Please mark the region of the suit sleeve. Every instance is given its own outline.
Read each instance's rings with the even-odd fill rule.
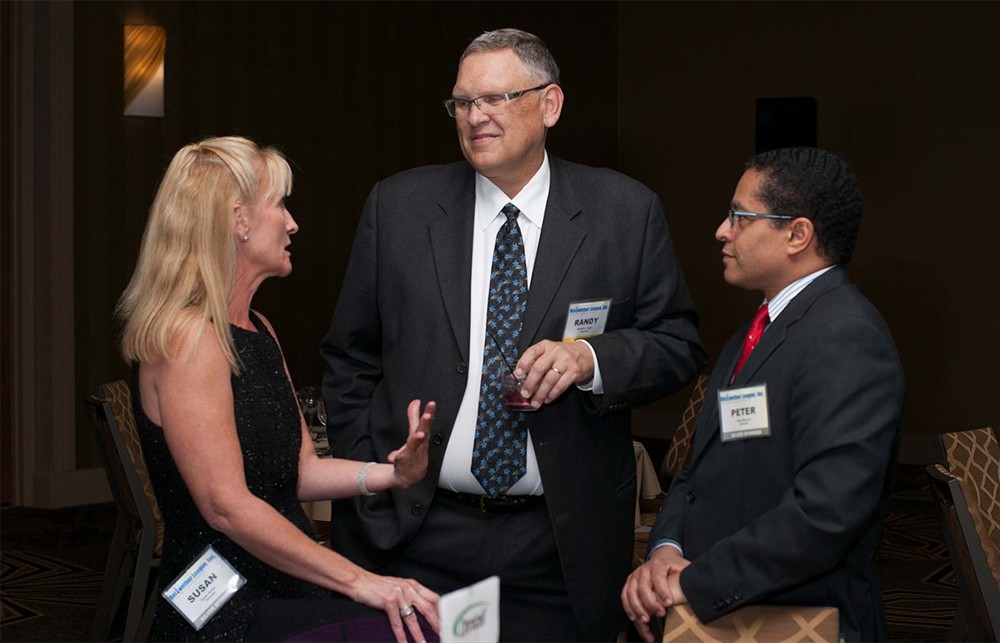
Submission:
[[[631,323],[624,327],[588,339],[596,354],[601,370],[604,387],[603,395],[591,397],[591,410],[601,413],[628,409],[653,401],[683,388],[707,364],[707,355],[698,338],[698,316],[674,252],[664,212],[658,196],[651,192],[644,192],[647,197],[639,206],[645,210],[644,225],[636,251],[639,261]]]
[[[383,377],[381,346],[382,342],[382,327],[378,304],[378,262],[377,221],[379,184],[375,185],[367,199],[355,238],[330,330],[322,342],[320,351],[325,364],[323,391],[328,418],[328,429],[331,451],[337,457],[359,460],[378,460],[369,429],[369,417],[376,388]]]
[[[787,413],[787,425],[792,434],[793,483],[774,507],[728,537],[716,542],[681,573],[681,584],[695,612],[704,622],[816,577],[841,563],[877,517],[901,420],[904,382],[895,348],[884,327],[862,314],[831,319],[798,346],[802,353],[791,379],[788,403],[780,413]],[[721,608],[717,601],[723,594],[729,598]]]

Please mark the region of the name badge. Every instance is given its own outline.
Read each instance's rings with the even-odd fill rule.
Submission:
[[[500,634],[499,617],[500,587],[499,577],[492,576],[472,585],[441,596],[438,610],[441,624],[440,639],[442,643],[476,642],[481,643],[498,643]]]
[[[196,630],[200,630],[209,619],[247,582],[212,546],[208,546],[174,581],[162,594],[167,600]]]
[[[570,302],[563,337],[563,342],[569,342],[602,334],[605,328],[612,300],[608,299]]]
[[[757,385],[718,391],[718,399],[721,434],[721,441],[726,442],[744,439],[770,436],[769,417],[766,384]]]

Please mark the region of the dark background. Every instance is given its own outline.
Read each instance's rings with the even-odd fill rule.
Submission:
[[[461,49],[483,30],[516,25],[546,39],[562,69],[566,100],[561,121],[549,135],[548,150],[557,157],[621,170],[654,188],[664,202],[675,246],[702,318],[702,336],[713,361],[728,336],[750,317],[761,295],[732,289],[721,279],[720,245],[714,238],[745,160],[755,149],[756,104],[759,98],[813,97],[818,107],[818,144],[849,159],[861,181],[867,212],[850,274],[885,316],[896,337],[908,378],[907,433],[917,435],[996,424],[998,335],[995,190],[1000,178],[1000,58],[997,53],[1000,5],[990,3],[302,2],[78,2],[73,5],[74,320],[76,400],[127,372],[115,349],[114,303],[131,275],[152,194],[172,154],[184,144],[209,135],[240,134],[283,149],[297,174],[290,209],[302,228],[293,239],[293,275],[264,283],[253,304],[274,322],[296,384],[319,383],[322,369],[317,349],[330,321],[363,200],[376,180],[408,167],[460,159],[453,123],[440,104],[450,94]],[[122,24],[161,24],[167,31],[165,117],[161,119],[122,116]],[[77,465],[98,466],[80,411],[77,427]],[[683,392],[654,405],[654,409],[680,411],[686,397]]]

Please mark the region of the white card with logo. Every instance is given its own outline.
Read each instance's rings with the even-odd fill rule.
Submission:
[[[571,302],[568,309],[566,322],[563,337],[563,342],[570,342],[580,339],[601,335],[604,331],[612,301],[610,298],[601,300],[595,300]]]
[[[499,612],[500,592],[499,576],[492,576],[477,583],[441,596],[439,603],[439,614],[441,627],[440,638],[442,643],[476,642],[481,643],[498,643],[500,634]]]
[[[161,594],[196,630],[200,630],[209,619],[247,582],[212,546],[209,546]]]
[[[736,440],[770,436],[769,417],[766,384],[750,386],[718,391],[719,412],[721,432],[721,441],[726,442]]]

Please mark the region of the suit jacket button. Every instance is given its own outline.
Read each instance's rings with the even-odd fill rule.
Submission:
[[[432,443],[435,445],[439,445],[443,444],[444,440],[442,435],[439,433],[435,433],[432,439]]]
[[[694,504],[692,503],[696,500],[697,496],[693,491],[689,491],[686,495],[686,500],[687,500],[689,504]]]
[[[733,594],[733,599],[737,601],[741,600],[742,596],[742,592],[740,590],[736,590]]]
[[[462,361],[461,361],[457,364],[456,368],[457,372],[461,374],[465,374],[467,372],[467,368],[468,368],[466,363]]]
[[[422,505],[418,504],[411,505],[410,511],[412,515],[417,516],[422,515],[423,511]]]

